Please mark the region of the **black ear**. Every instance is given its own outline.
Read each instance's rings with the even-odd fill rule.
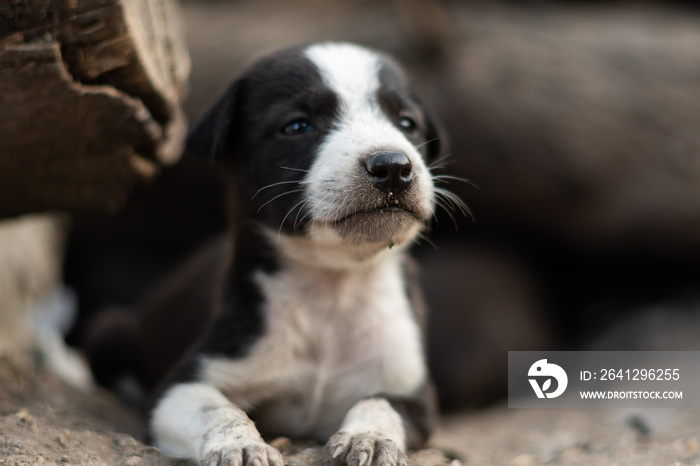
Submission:
[[[216,102],[213,106],[209,108],[193,127],[188,135],[186,144],[189,151],[195,156],[211,160],[219,158],[225,153],[233,134],[236,104],[239,85],[239,81],[235,81]]]

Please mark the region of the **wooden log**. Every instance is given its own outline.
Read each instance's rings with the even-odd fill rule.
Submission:
[[[134,183],[152,178],[160,164],[175,162],[180,155],[186,127],[180,104],[185,91],[189,64],[175,2],[171,0],[13,0],[0,4],[0,217],[41,210],[113,210],[122,205]]]

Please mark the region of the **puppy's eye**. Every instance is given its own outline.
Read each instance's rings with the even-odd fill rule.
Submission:
[[[404,131],[410,133],[414,132],[416,130],[417,126],[416,122],[411,118],[406,116],[400,118],[398,123],[403,130]]]
[[[291,136],[295,135],[299,135],[309,133],[312,129],[310,122],[304,119],[296,119],[284,126],[281,131],[283,135]]]

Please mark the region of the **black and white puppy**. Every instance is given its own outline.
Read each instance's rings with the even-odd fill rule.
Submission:
[[[330,461],[335,464],[362,465],[406,465],[406,448],[418,448],[428,439],[433,406],[425,363],[421,304],[406,247],[420,234],[433,214],[437,194],[428,165],[439,153],[439,141],[433,124],[411,93],[402,71],[386,56],[351,44],[323,43],[279,52],[256,63],[239,78],[195,127],[188,141],[191,152],[222,161],[229,177],[234,253],[217,305],[217,316],[188,358],[162,390],[151,416],[151,432],[157,446],[168,454],[193,458],[206,465],[282,466],[283,459],[279,451],[265,443],[261,434],[323,440]]]

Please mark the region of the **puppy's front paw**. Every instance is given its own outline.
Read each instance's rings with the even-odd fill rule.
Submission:
[[[200,461],[200,466],[284,466],[284,460],[282,454],[276,449],[268,445],[262,441],[256,441],[240,444],[233,439],[222,444],[205,446],[203,454]]]
[[[407,466],[408,462],[405,454],[401,448],[392,440],[385,438],[374,432],[358,433],[351,433],[342,431],[337,433],[327,442],[325,449],[330,463],[334,465],[361,466]]]

